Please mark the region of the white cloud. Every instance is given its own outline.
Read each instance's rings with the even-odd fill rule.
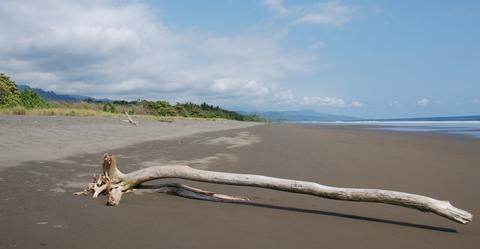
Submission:
[[[394,100],[390,102],[389,101],[388,105],[394,107],[399,107],[400,106],[400,102],[398,100]]]
[[[277,83],[292,75],[305,72],[316,57],[302,52],[288,53],[279,48],[279,36],[268,34],[245,33],[229,36],[222,36],[196,30],[180,30],[169,27],[159,20],[150,6],[133,2],[116,2],[107,0],[95,1],[7,1],[0,1],[0,30],[4,30],[0,39],[0,70],[12,76],[18,82],[60,92],[90,95],[94,97],[106,97],[134,99],[139,98],[175,98],[179,97],[203,100],[208,97],[214,100],[222,98],[253,99],[272,97]]]
[[[315,50],[319,49],[324,47],[325,43],[321,41],[316,41],[318,42],[315,42],[310,45],[310,49]]]
[[[422,98],[421,100],[417,101],[417,104],[420,106],[425,107],[429,105],[430,101],[426,98]]]
[[[285,7],[282,0],[263,0],[262,3],[274,11],[278,14],[282,16],[284,16],[288,15],[290,11]]]
[[[352,102],[351,102],[349,106],[351,107],[358,108],[362,107],[364,105],[360,102],[358,101],[354,101]]]
[[[288,53],[279,48],[282,36],[275,33],[242,33],[228,36],[217,35],[199,30],[181,30],[165,25],[156,15],[150,6],[136,2],[116,2],[108,0],[64,1],[51,0],[41,1],[15,1],[5,0],[0,2],[0,30],[4,30],[0,39],[0,72],[5,72],[18,82],[63,93],[88,95],[94,97],[104,97],[128,99],[165,99],[171,101],[205,101],[216,104],[227,103],[240,106],[254,104],[348,108],[362,107],[359,101],[348,102],[338,97],[310,97],[296,96],[288,89],[280,89],[278,84],[309,71],[316,58],[309,51]],[[291,13],[280,1],[263,1],[280,13]],[[303,7],[294,9],[297,16],[307,10]],[[324,43],[318,42],[311,45],[315,48],[321,47]]]
[[[292,104],[296,103],[296,98],[294,94],[289,90],[284,90],[286,91],[281,91],[274,94],[274,100],[276,103],[283,104]]]
[[[232,79],[226,78],[222,79],[216,79],[209,89],[216,93],[224,95],[227,94],[227,95],[240,96],[250,95],[251,96],[266,96],[271,91],[269,88],[258,83],[254,80],[246,81]]]
[[[345,101],[343,99],[332,97],[312,97],[306,96],[301,98],[301,102],[300,103],[304,105],[313,105],[326,106],[341,107],[345,107],[346,105]]]
[[[285,6],[282,0],[262,0],[263,4],[272,10],[276,12],[279,16],[286,17],[288,16],[292,18],[292,23],[297,24],[313,24],[335,26],[339,27],[351,21],[352,18],[356,11],[356,7],[345,4],[340,1],[331,1],[308,4]]]
[[[301,12],[301,16],[295,19],[293,23],[300,24],[319,24],[337,26],[341,26],[351,21],[352,15],[354,14],[355,8],[344,4],[338,1],[330,1],[316,4],[302,10]]]
[[[363,106],[363,104],[362,103],[358,101],[354,101],[350,103],[348,103],[344,100],[340,98],[334,97],[312,97],[306,96],[301,98],[300,97],[299,103],[303,105],[311,106],[330,107],[349,107],[358,108]]]
[[[316,109],[324,107],[335,108],[359,108],[363,107],[363,103],[356,101],[348,102],[341,98],[335,97],[304,96],[298,96],[293,93],[289,90],[273,90],[273,98],[260,100],[264,103],[272,104],[276,106],[283,107],[287,107],[288,109],[297,108],[302,108],[307,107]]]

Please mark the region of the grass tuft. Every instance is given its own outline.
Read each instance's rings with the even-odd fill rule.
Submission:
[[[11,111],[13,115],[26,115],[26,109],[24,107],[20,106],[15,106],[16,107],[12,108],[12,111]]]

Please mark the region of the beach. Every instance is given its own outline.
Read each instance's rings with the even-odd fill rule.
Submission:
[[[140,119],[137,127],[117,119],[92,117],[68,117],[0,116],[0,165],[0,248],[353,248],[477,248],[480,243],[480,224],[475,218],[480,212],[478,193],[480,186],[480,140],[465,137],[379,131],[360,126],[266,124],[220,121],[177,120],[171,123]],[[462,225],[432,214],[385,204],[338,201],[303,195],[249,187],[228,186],[165,178],[159,182],[179,182],[219,193],[248,196],[252,203],[240,204],[194,200],[165,194],[125,194],[119,206],[107,207],[104,195],[94,200],[89,196],[73,196],[74,192],[81,191],[96,173],[101,173],[102,155],[107,152],[116,155],[120,170],[128,172],[145,167],[167,164],[184,164],[200,169],[237,173],[257,174],[299,180],[312,181],[330,186],[387,189],[419,194],[450,201],[454,205],[474,214],[473,222]]]
[[[22,116],[0,115],[0,138],[2,142],[0,146],[0,170],[6,167],[15,166],[22,162],[57,159],[72,155],[97,152],[103,150],[123,147],[135,143],[157,140],[171,139],[203,132],[249,127],[259,123],[226,120],[212,121],[207,120],[181,119],[175,120],[175,125],[171,125],[165,120],[160,121],[155,119],[135,118],[139,125],[138,127],[126,122],[126,116],[114,117],[79,117],[57,116]]]

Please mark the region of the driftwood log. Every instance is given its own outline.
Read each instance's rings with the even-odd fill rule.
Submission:
[[[136,191],[143,192],[159,192],[170,193],[186,197],[198,199],[231,202],[249,202],[248,198],[237,196],[222,195],[176,183],[145,187],[142,183],[152,180],[166,178],[177,178],[211,183],[232,185],[257,187],[309,195],[338,200],[383,203],[406,207],[433,213],[462,224],[472,221],[473,215],[468,212],[455,207],[448,201],[437,200],[426,196],[394,191],[374,189],[343,188],[327,186],[312,182],[285,179],[256,175],[216,172],[196,169],[183,165],[169,165],[149,167],[125,174],[118,170],[114,155],[104,154],[103,174],[94,177],[94,182],[90,183],[85,190],[75,194],[82,194],[93,193],[94,198],[104,192],[108,197],[108,205],[118,205],[124,193]]]

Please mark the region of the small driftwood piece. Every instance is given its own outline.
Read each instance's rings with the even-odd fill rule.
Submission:
[[[411,208],[426,212],[431,212],[462,224],[472,221],[473,215],[468,212],[455,207],[450,202],[435,199],[425,196],[388,190],[374,189],[343,188],[327,186],[312,182],[285,179],[256,175],[216,172],[196,169],[183,165],[174,165],[156,166],[142,169],[125,174],[118,170],[114,155],[104,154],[103,174],[94,178],[94,182],[89,184],[85,190],[75,194],[82,194],[93,193],[94,198],[104,191],[108,198],[108,205],[118,205],[123,194],[127,192],[158,192],[169,193],[191,198],[209,200],[232,202],[245,202],[249,200],[244,197],[224,195],[198,189],[179,184],[167,184],[146,187],[141,184],[151,180],[166,178],[177,178],[211,183],[232,185],[257,187],[289,192],[312,195],[325,198],[338,200],[383,203]]]
[[[125,112],[126,117],[127,115],[127,120],[122,120],[124,121],[134,125],[137,126],[137,122],[136,122],[132,119],[128,113],[129,112]]]
[[[167,119],[160,119],[158,120],[159,122],[172,123],[173,121],[174,120]]]

